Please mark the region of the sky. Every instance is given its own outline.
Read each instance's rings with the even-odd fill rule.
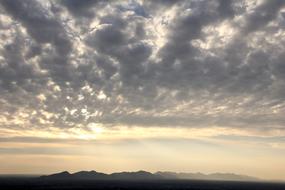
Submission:
[[[285,30],[285,1],[281,0],[186,0],[161,0],[151,1],[141,0],[119,1],[73,0],[0,0],[0,174],[47,174],[66,170],[70,171],[91,170],[106,172],[146,170],[151,172],[160,171],[195,172],[226,172],[251,175],[265,179],[285,179]]]

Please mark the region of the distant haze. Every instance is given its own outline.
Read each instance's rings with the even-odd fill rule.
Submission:
[[[48,174],[67,170],[71,172],[94,169],[107,173],[144,170],[152,172],[160,171],[244,174],[264,179],[285,179],[285,24],[285,0],[179,0],[175,1],[163,0],[122,0],[118,1],[94,0],[0,0],[0,174]]]

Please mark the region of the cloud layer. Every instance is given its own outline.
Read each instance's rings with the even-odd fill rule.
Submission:
[[[124,126],[159,127],[189,127],[202,128],[214,126],[266,131],[284,131],[285,97],[285,16],[285,2],[281,0],[259,1],[230,1],[226,0],[204,1],[123,1],[68,0],[47,2],[43,1],[1,0],[0,19],[0,128],[17,129],[80,128],[88,130],[91,123],[98,123],[106,127],[120,125]]]

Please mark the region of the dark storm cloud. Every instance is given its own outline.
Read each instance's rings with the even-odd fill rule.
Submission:
[[[141,2],[129,1],[54,1],[49,2],[39,1],[2,0],[1,19],[1,57],[0,61],[1,113],[0,121],[2,126],[53,126],[62,128],[71,127],[85,127],[90,123],[103,123],[107,126],[121,125],[203,127],[212,126],[250,127],[265,130],[270,126],[275,129],[281,129],[285,122],[282,118],[284,111],[285,73],[284,58],[284,23],[282,23],[282,13],[283,1],[274,0],[255,3],[248,1],[228,1],[224,0],[210,1],[145,1]]]

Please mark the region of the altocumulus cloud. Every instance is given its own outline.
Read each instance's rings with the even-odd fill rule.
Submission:
[[[31,128],[44,129],[50,127],[63,128],[86,128],[91,123],[99,123],[106,127],[110,127],[118,125],[148,127],[205,127],[218,126],[232,128],[246,128],[256,130],[284,130],[285,98],[285,17],[285,0],[257,1],[252,0],[244,1],[217,0],[213,1],[106,1],[84,0],[43,1],[1,0],[0,21],[0,128],[12,129]]]

